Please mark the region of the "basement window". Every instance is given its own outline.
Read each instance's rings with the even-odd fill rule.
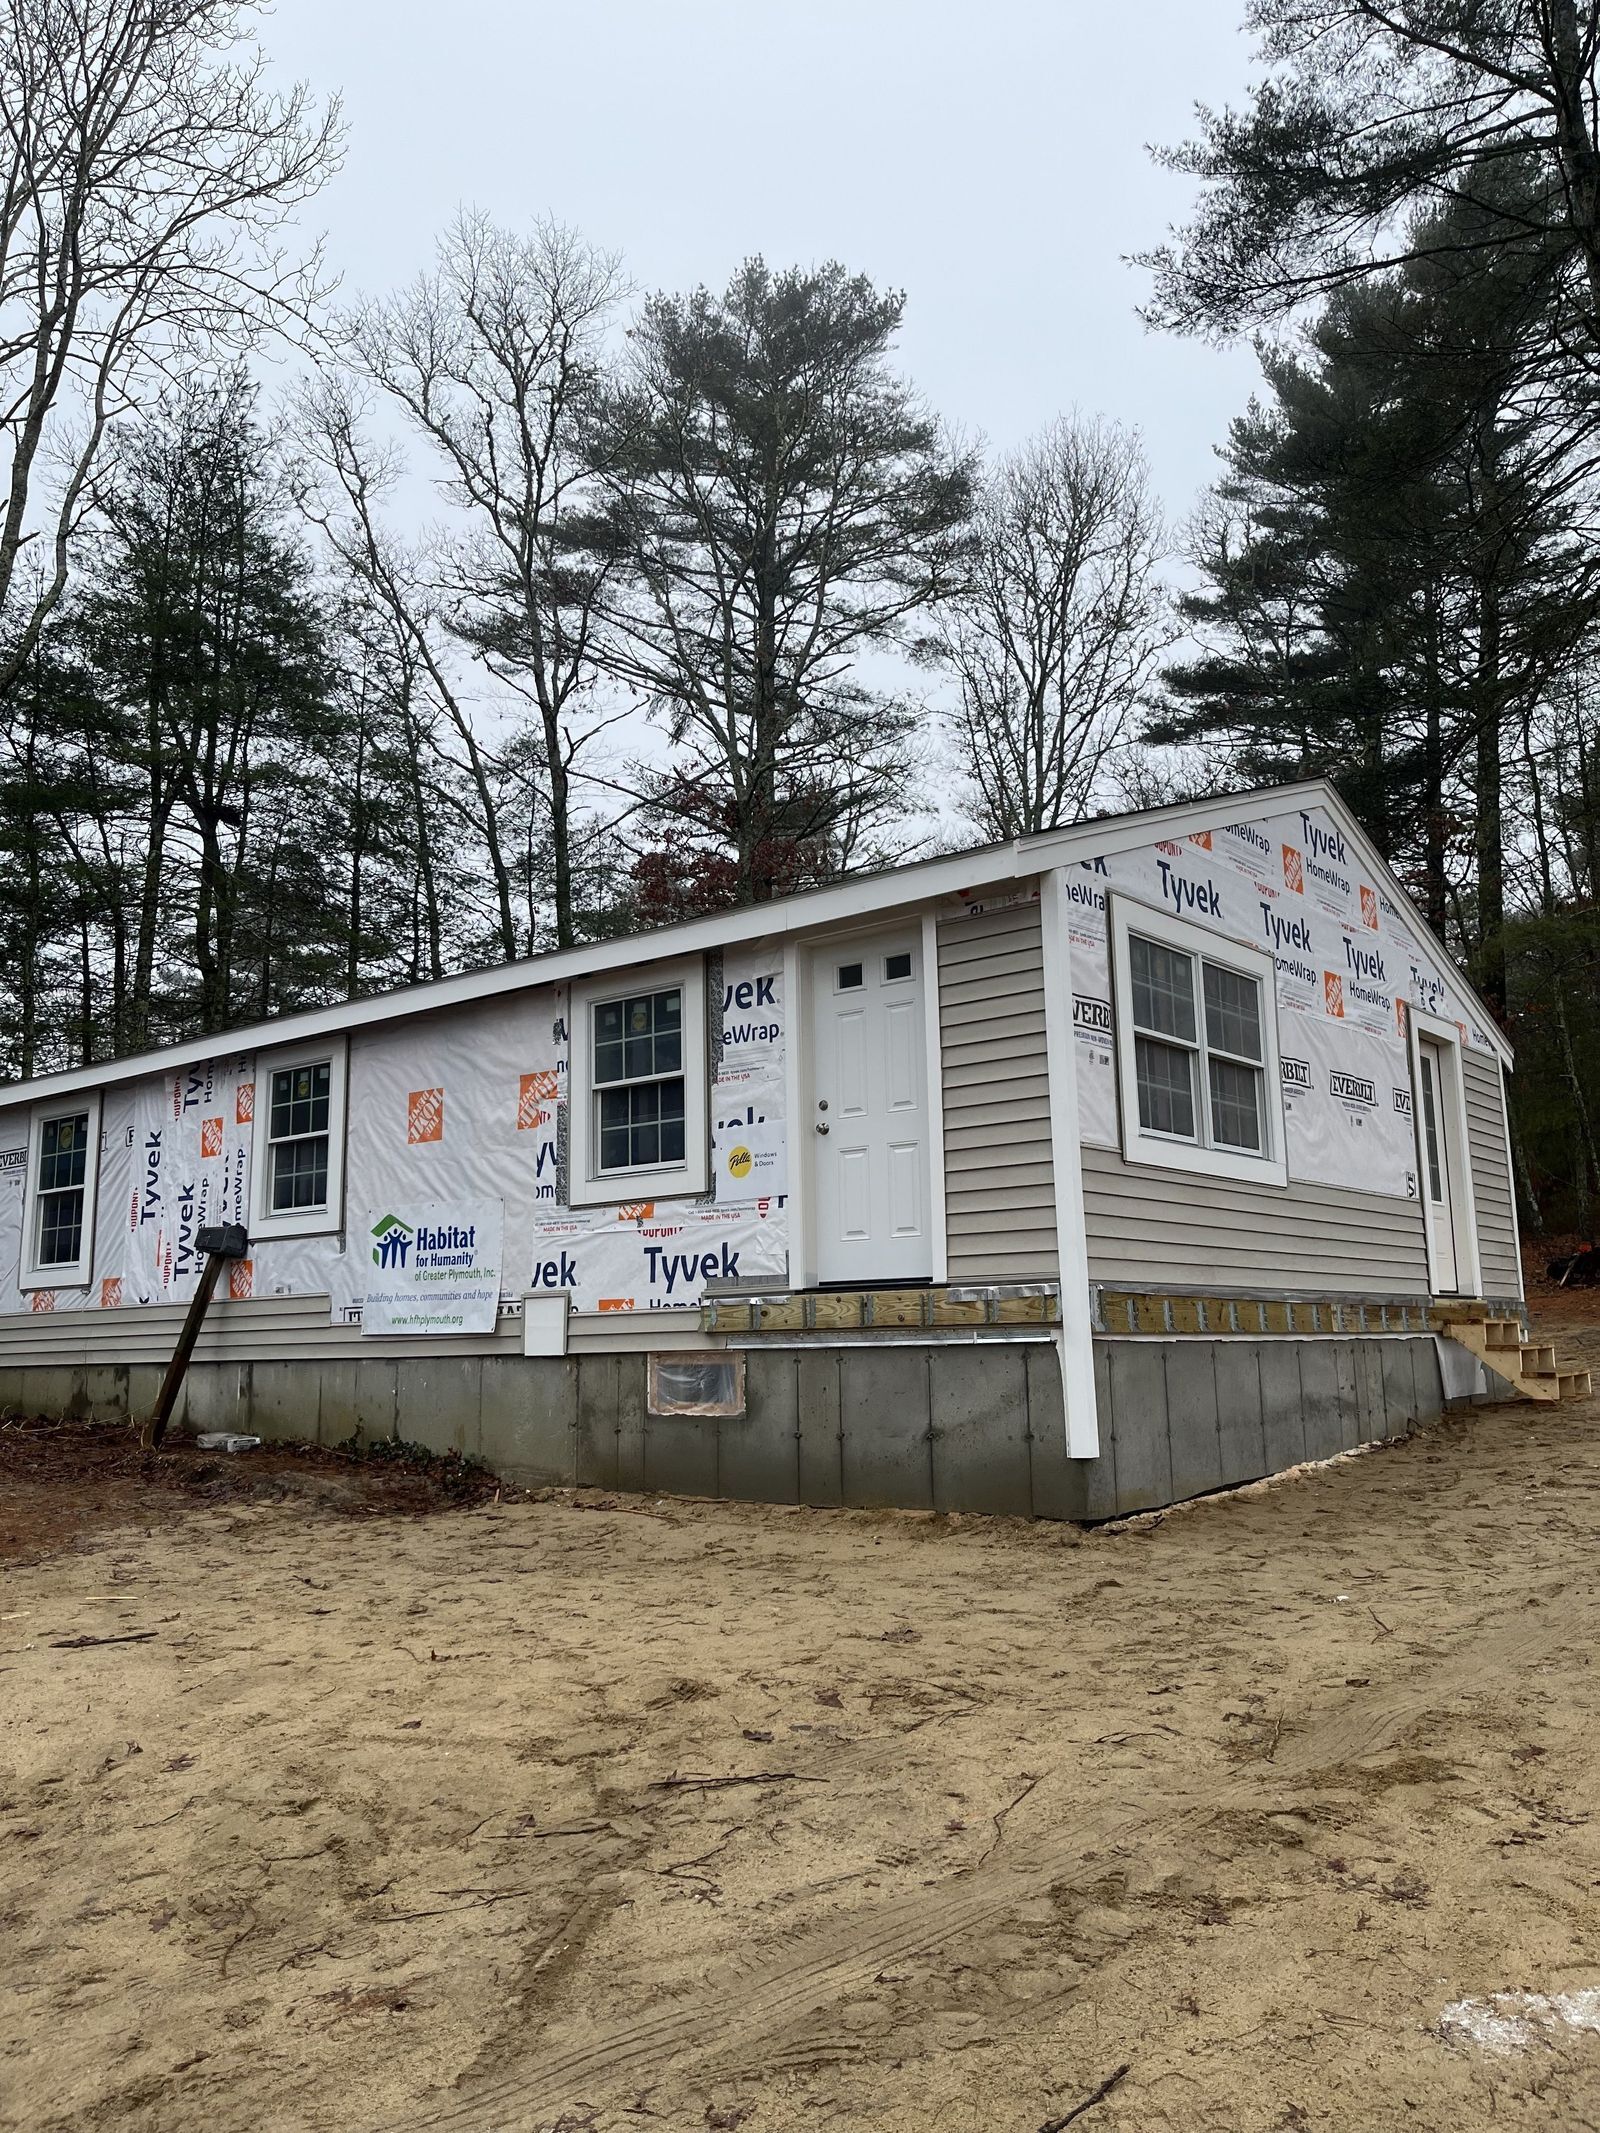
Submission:
[[[742,1354],[683,1352],[651,1354],[648,1360],[647,1407],[651,1415],[670,1416],[738,1418],[745,1416],[745,1359]]]

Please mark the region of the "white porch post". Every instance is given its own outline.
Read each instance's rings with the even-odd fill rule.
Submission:
[[[1070,945],[1063,870],[1051,869],[1040,877],[1046,1041],[1055,1208],[1062,1314],[1057,1344],[1062,1373],[1068,1455],[1073,1458],[1096,1459],[1100,1450],[1095,1385],[1076,1066]]]

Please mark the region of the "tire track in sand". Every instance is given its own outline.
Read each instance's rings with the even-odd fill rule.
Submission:
[[[519,2133],[578,2105],[599,2106],[714,2058],[728,2071],[772,2034],[811,2012],[867,1992],[882,1968],[1001,1926],[1020,1905],[1049,1891],[1088,1890],[1106,1873],[1103,1856],[1087,1864],[1084,1855],[1113,1843],[1173,1841],[1222,1810],[1260,1807],[1263,1793],[1336,1770],[1386,1748],[1427,1713],[1485,1684],[1518,1679],[1538,1660],[1590,1637],[1588,1615],[1545,1608],[1538,1617],[1485,1637],[1469,1630],[1470,1646],[1408,1680],[1353,1697],[1282,1742],[1271,1760],[1143,1809],[1115,1797],[1092,1803],[1069,1831],[1036,1847],[1024,1865],[996,1862],[811,1931],[800,1927],[786,1944],[766,1944],[749,1962],[730,1957],[715,1967],[692,1996],[609,2023],[599,2033],[417,2115],[391,2122],[382,2133],[426,2133],[447,2127],[467,2133]]]

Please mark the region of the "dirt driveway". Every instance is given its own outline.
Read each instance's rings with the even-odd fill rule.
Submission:
[[[283,1455],[213,1491],[101,1477],[102,1526],[64,1514],[0,1572],[0,2126],[148,2133],[445,2127],[499,2133],[858,2127],[881,2133],[1417,2128],[1600,2127],[1600,1821],[1596,1815],[1600,1401],[1556,1412],[1517,1405],[1451,1421],[1404,1445],[1114,1531],[571,1496],[440,1508]],[[1600,1327],[1565,1341],[1600,1366]]]

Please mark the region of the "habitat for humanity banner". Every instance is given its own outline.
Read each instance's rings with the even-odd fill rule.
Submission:
[[[368,1210],[367,1226],[370,1260],[361,1324],[364,1335],[420,1335],[488,1333],[494,1330],[499,1305],[504,1203],[497,1199],[416,1203]]]

